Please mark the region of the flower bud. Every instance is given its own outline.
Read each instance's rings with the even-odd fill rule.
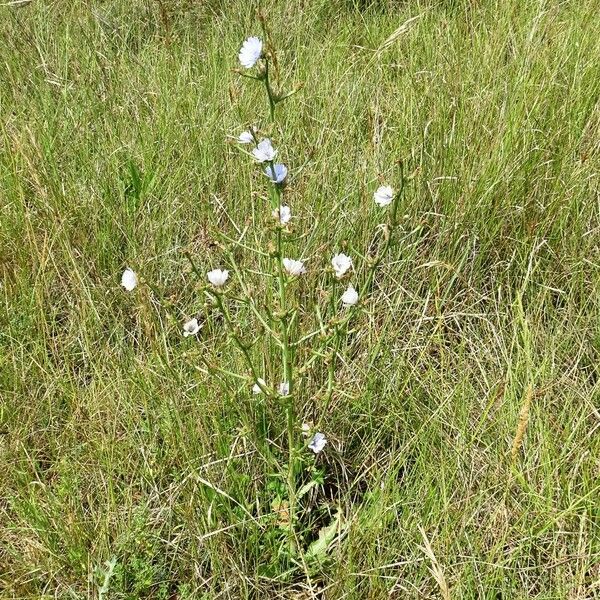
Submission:
[[[260,80],[265,80],[267,74],[266,67],[265,65],[261,63],[258,67],[256,77]]]

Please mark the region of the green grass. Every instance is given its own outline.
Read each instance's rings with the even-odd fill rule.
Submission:
[[[300,421],[321,421],[330,443],[314,464],[324,478],[306,497],[301,540],[306,548],[340,511],[339,531],[322,562],[291,561],[272,505],[279,483],[276,465],[285,460],[284,416],[277,402],[253,398],[244,384],[233,394],[199,368],[200,356],[244,373],[244,364],[217,320],[205,325],[200,343],[181,337],[181,321],[203,307],[184,252],[205,271],[222,263],[216,231],[237,237],[236,227],[249,227],[245,238],[267,248],[264,178],[226,137],[257,121],[265,123],[266,101],[259,87],[232,72],[242,39],[261,32],[251,3],[188,0],[55,2],[0,6],[0,598],[232,598],[388,598],[591,599],[600,593],[600,216],[598,186],[600,163],[600,5],[597,1],[465,0],[264,2],[286,88],[303,81],[304,89],[283,104],[273,136],[292,175],[288,199],[298,219],[292,248],[310,264],[309,275],[297,289],[299,302],[310,302],[311,289],[326,285],[320,271],[335,250],[364,251],[380,218],[370,196],[379,182],[394,182],[399,158],[413,174],[401,206],[403,228],[376,279],[374,293],[342,352],[332,404],[324,410],[320,393],[326,374],[318,370],[304,380],[296,402]],[[162,303],[142,289],[127,295],[118,284],[124,266],[133,266],[163,291],[181,319],[170,319]],[[527,429],[514,461],[510,452],[529,385],[533,394]],[[260,337],[252,352],[272,381],[278,379],[270,345]],[[263,270],[265,260],[240,250],[238,258],[243,269]],[[257,331],[255,322],[243,311],[236,315],[248,336]],[[117,559],[105,593],[100,595],[106,560]],[[419,16],[387,47],[385,42],[409,17]],[[264,291],[264,277],[249,276],[257,293]]]

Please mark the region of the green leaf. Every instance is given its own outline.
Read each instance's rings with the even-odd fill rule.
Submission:
[[[319,484],[319,482],[315,480],[311,480],[303,486],[300,489],[297,493],[296,497],[298,500],[301,498],[314,487]]]
[[[342,529],[340,525],[342,517],[340,510],[338,511],[330,525],[329,525],[320,529],[318,539],[311,544],[307,550],[305,558],[309,561],[314,560],[321,561],[325,559],[328,553],[329,547],[338,534]]]

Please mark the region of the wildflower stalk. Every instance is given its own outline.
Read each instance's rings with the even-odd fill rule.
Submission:
[[[290,331],[293,320],[288,309],[287,288],[288,280],[284,263],[284,244],[282,226],[283,222],[280,213],[282,189],[285,178],[285,165],[275,165],[275,153],[269,139],[259,141],[254,128],[249,133],[256,146],[253,154],[258,161],[267,165],[266,173],[271,183],[269,197],[272,211],[279,221],[275,230],[275,237],[269,249],[269,255],[274,259],[273,268],[273,278],[277,280],[278,311],[270,312],[267,307],[267,319],[262,318],[255,306],[252,299],[248,297],[248,303],[260,322],[280,348],[282,375],[283,379],[279,395],[284,397],[288,446],[288,466],[287,481],[290,510],[290,535],[294,546],[295,478],[295,422],[296,418],[293,399],[294,387],[292,363],[292,346],[290,342]],[[242,65],[247,68],[252,68],[260,59],[262,62],[257,79],[263,82],[268,99],[270,123],[274,124],[276,104],[281,100],[273,90],[271,78],[271,66],[277,67],[273,48],[264,51],[261,40],[251,37],[246,40],[241,48],[239,57]],[[230,329],[232,324],[218,295],[216,295],[217,307],[223,314]],[[258,16],[262,26],[264,37],[268,44],[269,37],[265,18],[259,10]],[[251,363],[245,347],[233,332],[235,341],[247,357],[247,363]],[[240,273],[231,256],[228,256],[237,276],[241,283]],[[279,322],[279,335],[274,333],[276,320]],[[248,296],[247,289],[242,282],[242,291]],[[261,390],[262,386],[258,380],[258,375],[253,373]],[[272,292],[269,287],[269,299]],[[272,321],[270,325],[265,321]]]
[[[282,205],[282,198],[287,172],[286,164],[274,162],[277,152],[268,138],[259,139],[255,128],[240,134],[239,143],[256,145],[251,154],[266,168],[265,172],[270,182],[269,197],[272,213],[278,222],[272,229],[267,255],[271,256],[270,267],[272,282],[267,289],[266,315],[262,316],[242,278],[233,256],[229,252],[228,257],[242,288],[242,302],[247,303],[264,329],[277,344],[281,363],[281,383],[277,394],[271,394],[278,398],[286,414],[286,430],[288,445],[287,482],[289,518],[289,545],[292,552],[296,550],[297,473],[302,467],[302,455],[298,453],[304,445],[318,455],[327,442],[323,433],[317,432],[307,446],[303,444],[296,433],[296,384],[294,374],[302,375],[317,362],[325,362],[327,381],[321,406],[320,424],[331,403],[336,385],[335,377],[341,349],[348,334],[348,323],[356,313],[359,295],[351,284],[339,299],[340,281],[352,266],[352,259],[342,253],[335,255],[331,262],[336,275],[331,281],[331,294],[324,307],[315,306],[318,329],[301,336],[297,322],[299,313],[291,307],[289,281],[305,272],[303,262],[285,256],[285,228],[291,217],[290,207]],[[258,65],[257,77],[251,76],[263,83],[269,104],[269,129],[273,131],[278,103],[296,93],[301,87],[296,86],[285,95],[273,86],[273,77],[279,81],[277,60],[270,38],[264,15],[259,11],[258,16],[263,29],[263,40],[256,37],[247,37],[240,50],[239,57],[241,65],[248,70]],[[400,164],[400,191],[394,198],[392,187],[382,186],[374,196],[376,203],[383,207],[391,204],[388,223],[383,230],[383,240],[376,236],[378,252],[368,263],[361,295],[366,296],[371,288],[376,270],[389,250],[397,223],[399,200],[405,184],[402,164]],[[263,389],[249,354],[249,348],[240,338],[219,292],[211,289],[210,294],[217,308],[222,314],[236,344],[242,352],[256,382]],[[296,349],[314,337],[312,354],[304,364],[295,370],[294,360]],[[209,279],[216,277],[215,286],[220,287],[225,282],[220,280],[223,272],[216,270],[209,273]],[[345,312],[339,316],[339,301],[343,304]],[[266,253],[255,251],[262,257]]]
[[[289,331],[290,323],[287,302],[287,279],[284,269],[283,235],[281,223],[278,222],[275,233],[275,248],[274,257],[276,261],[276,275],[278,283],[279,307],[280,337],[281,357],[283,380],[288,386],[285,411],[288,446],[288,464],[287,481],[290,524],[290,549],[295,553],[295,517],[296,507],[295,454],[296,450],[295,429],[296,418],[293,399],[294,387],[292,361],[292,350],[289,337]],[[270,121],[274,123],[277,98],[272,88],[270,66],[270,57],[265,54],[263,79],[268,100]],[[278,183],[272,182],[272,191],[270,195],[272,208],[278,216],[280,210],[282,190]],[[259,17],[266,39],[268,35],[265,18],[259,11]],[[271,174],[275,177],[275,162],[271,159],[268,163]]]
[[[219,292],[213,291],[205,290],[207,297],[213,301],[219,311],[223,316],[225,322],[229,330],[230,335],[242,353],[246,363],[255,381],[264,393],[269,393],[268,389],[258,381],[259,377],[258,372],[253,363],[247,348],[246,344],[242,341],[237,333],[234,325],[228,311],[225,307],[222,300],[222,296]],[[185,255],[191,266],[192,270],[200,280],[204,279],[202,275],[191,256],[187,251]],[[241,282],[241,278],[236,263],[232,259],[230,254],[230,261]],[[213,367],[203,360],[209,370]]]
[[[381,250],[371,264],[363,290],[363,294],[368,292],[371,288],[374,276],[377,269],[386,255],[391,245],[393,234],[397,225],[397,215],[400,199],[402,196],[405,185],[404,169],[402,161],[399,162],[400,174],[400,188],[394,198],[391,209],[390,219],[384,230],[384,244]]]
[[[167,317],[174,323],[179,322],[179,316],[176,311],[175,307],[164,295],[155,284],[148,280],[144,280],[143,282],[151,292],[157,304],[164,309]],[[208,373],[212,375],[219,374],[239,379],[245,379],[247,378],[210,362],[204,353],[200,353],[197,357],[205,366]],[[166,354],[159,352],[159,358],[163,364],[176,379],[180,379],[178,375],[171,365],[171,362]],[[183,358],[187,361],[188,356],[187,352],[183,354]],[[204,372],[198,366],[194,365],[194,369]],[[195,266],[190,256],[186,254],[195,269]]]

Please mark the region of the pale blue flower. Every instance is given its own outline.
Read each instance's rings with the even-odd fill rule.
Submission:
[[[282,226],[288,224],[291,219],[291,208],[285,205],[280,205],[279,208],[272,211],[272,216],[279,221]]]
[[[342,302],[345,307],[353,306],[357,304],[359,297],[357,292],[354,287],[350,285],[344,293],[341,298]]]
[[[279,163],[273,165],[273,169],[270,165],[265,168],[265,173],[270,179],[273,183],[280,184],[284,182],[287,176],[288,171],[286,165]]]
[[[303,261],[286,258],[282,259],[283,266],[287,273],[293,276],[298,276],[305,273],[306,271]]]
[[[251,131],[244,131],[239,135],[238,139],[239,143],[244,144],[250,144],[254,143],[254,137]]]
[[[201,327],[196,317],[184,323],[183,328],[183,333],[184,337],[194,336],[200,331]]]
[[[122,274],[121,284],[127,291],[131,291],[137,286],[138,282],[138,278],[135,272],[132,269],[128,268]]]
[[[316,454],[320,453],[324,448],[327,443],[327,440],[324,434],[319,432],[315,434],[308,446],[308,448]]]
[[[394,189],[390,186],[380,186],[373,195],[375,203],[382,207],[387,206],[392,203],[394,196]]]
[[[267,138],[260,141],[257,146],[252,152],[257,161],[262,162],[266,162],[273,161],[277,153],[277,151],[273,148],[271,140]]]
[[[213,286],[218,287],[222,287],[228,279],[229,275],[228,270],[215,269],[207,272],[207,277],[209,281]]]
[[[337,278],[342,278],[347,271],[352,267],[352,259],[344,253],[340,253],[333,257],[331,263],[335,272]]]
[[[249,37],[244,42],[239,52],[239,60],[243,67],[248,68],[253,67],[262,55],[262,41],[256,37]]]

